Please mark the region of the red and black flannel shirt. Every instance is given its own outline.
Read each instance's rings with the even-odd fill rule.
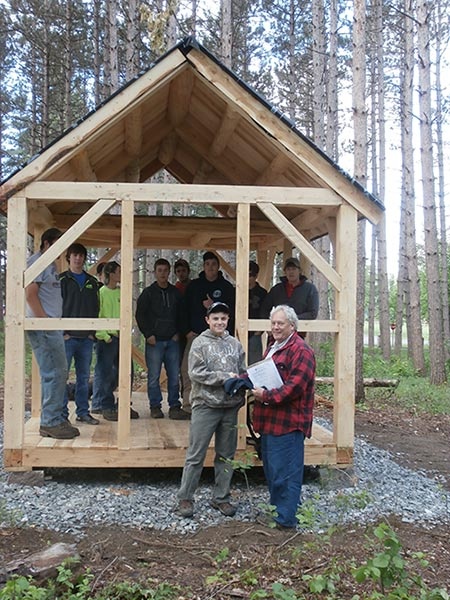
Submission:
[[[256,431],[264,434],[281,435],[298,430],[302,431],[307,438],[311,437],[311,432],[313,416],[315,368],[315,358],[313,350],[298,335],[293,335],[286,345],[272,356],[284,383],[281,388],[264,391],[263,402],[256,401],[254,405],[253,418],[253,426]]]

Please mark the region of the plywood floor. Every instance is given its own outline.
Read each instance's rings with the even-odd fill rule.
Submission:
[[[96,426],[76,423],[74,414],[71,414],[71,421],[79,427],[80,435],[72,440],[56,440],[49,438],[42,438],[39,434],[39,418],[30,418],[25,425],[25,436],[22,457],[23,466],[32,467],[55,466],[66,467],[176,467],[183,466],[189,433],[189,421],[176,421],[168,418],[168,407],[163,405],[164,419],[151,419],[146,393],[133,392],[133,408],[139,412],[141,418],[130,421],[131,429],[129,448],[121,449],[117,447],[117,423],[108,421],[99,416],[100,424]],[[336,450],[332,435],[329,431],[314,423],[312,439],[306,441],[305,462],[311,464],[333,464],[336,457]],[[212,441],[205,464],[212,465],[214,456]],[[252,446],[248,446],[240,452],[248,451]],[[70,402],[70,408],[74,411],[74,404]]]

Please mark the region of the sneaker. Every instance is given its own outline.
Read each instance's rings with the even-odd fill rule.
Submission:
[[[102,412],[102,408],[101,407],[97,408],[92,407],[90,413],[93,414],[100,414],[101,416]]]
[[[130,407],[130,419],[139,419],[139,413],[137,411]]]
[[[151,418],[157,419],[161,419],[164,418],[164,414],[161,409],[160,407],[151,407],[150,410]]]
[[[56,439],[72,439],[76,437],[80,434],[78,429],[72,426],[65,421],[60,424],[55,426],[40,426],[39,432],[42,437],[48,437]]]
[[[186,412],[180,407],[173,407],[169,409],[169,417],[170,419],[179,420],[190,420],[192,415]]]
[[[176,512],[182,517],[186,518],[190,518],[193,516],[194,510],[194,506],[192,501],[190,500],[180,500],[178,505],[176,509]]]
[[[118,421],[118,411],[115,409],[106,409],[108,410],[103,410],[102,413],[104,419],[110,421]]]
[[[99,420],[93,417],[88,413],[88,414],[76,417],[76,421],[92,425],[97,425],[101,422]]]
[[[222,502],[220,503],[215,500],[211,500],[210,505],[214,508],[218,510],[225,516],[231,517],[234,516],[237,510],[237,507],[233,505],[228,502]]]
[[[75,432],[75,436],[79,436],[80,434],[79,429],[73,426],[68,418],[67,417],[65,422],[69,429],[71,429]]]

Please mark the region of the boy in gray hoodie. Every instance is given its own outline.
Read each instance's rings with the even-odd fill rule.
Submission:
[[[189,355],[188,370],[192,384],[191,395],[192,412],[189,443],[178,496],[177,513],[184,517],[192,517],[194,510],[193,498],[200,479],[204,462],[211,438],[215,433],[215,458],[214,462],[215,482],[211,505],[226,516],[233,516],[237,508],[230,503],[230,488],[233,470],[229,463],[234,457],[237,444],[237,417],[239,409],[243,403],[241,395],[231,397],[226,394],[223,385],[226,380],[245,372],[245,355],[240,342],[229,334],[227,327],[230,316],[229,306],[221,302],[216,302],[209,307],[205,318],[209,328],[194,339]]]

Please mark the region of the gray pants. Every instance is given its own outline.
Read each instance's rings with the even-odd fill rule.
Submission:
[[[180,500],[193,500],[195,491],[198,486],[202,471],[205,458],[211,438],[215,433],[215,457],[214,461],[215,481],[213,497],[218,503],[229,502],[230,498],[230,487],[233,474],[233,467],[227,462],[233,460],[237,444],[237,420],[238,408],[212,408],[202,405],[198,405],[193,408],[190,426],[190,436],[182,478],[181,484],[178,494]]]

